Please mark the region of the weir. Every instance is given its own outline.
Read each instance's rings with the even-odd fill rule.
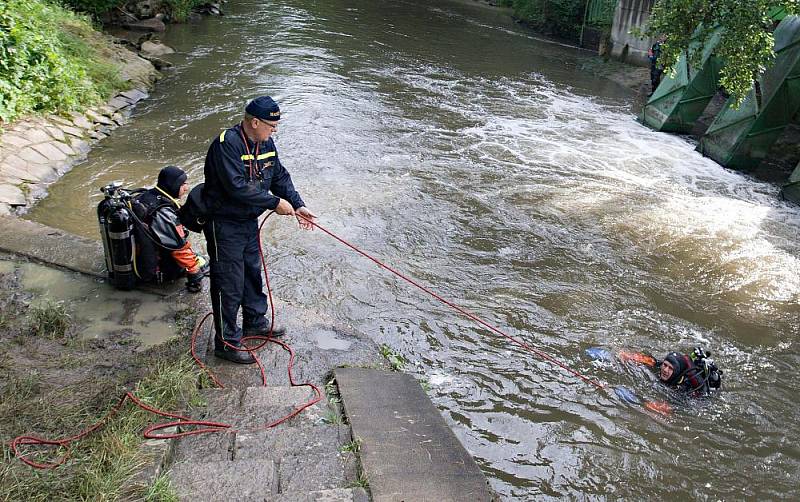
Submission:
[[[719,42],[722,30],[716,30],[703,48],[699,66],[693,68],[685,54],[681,56],[674,76],[666,75],[644,107],[642,119],[645,124],[658,131],[681,133],[689,133],[717,91],[719,75],[723,63],[713,53]],[[695,42],[694,47],[698,46],[700,42]]]
[[[739,170],[752,170],[766,157],[770,149],[800,108],[800,17],[792,16],[785,18],[775,31],[775,62],[759,80],[760,94],[753,88],[739,108],[734,108],[734,100],[730,97],[701,140],[697,150],[726,167]]]

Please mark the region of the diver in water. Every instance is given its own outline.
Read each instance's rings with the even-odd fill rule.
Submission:
[[[717,368],[716,364],[710,357],[710,353],[706,353],[701,347],[697,347],[689,354],[684,354],[673,351],[667,354],[664,359],[655,362],[655,366],[658,370],[659,381],[666,386],[685,392],[694,397],[707,396],[721,387],[721,383],[723,372]]]

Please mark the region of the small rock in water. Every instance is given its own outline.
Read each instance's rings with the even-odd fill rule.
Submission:
[[[167,54],[171,54],[175,52],[173,49],[161,43],[149,40],[142,43],[141,48],[142,53],[148,56],[162,56]]]

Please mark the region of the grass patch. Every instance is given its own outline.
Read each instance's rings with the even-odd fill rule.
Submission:
[[[354,439],[348,443],[344,444],[339,450],[343,453],[351,453],[355,454],[360,452],[362,442],[361,439]]]
[[[169,477],[166,473],[161,473],[143,495],[143,500],[146,502],[178,502],[178,498],[177,494],[171,485]]]
[[[381,344],[380,348],[380,352],[383,357],[387,360],[393,372],[394,371],[401,371],[407,363],[407,361],[402,355],[395,351],[390,347],[386,344]]]
[[[193,8],[204,4],[208,3],[208,0],[166,0],[166,3],[169,7],[172,19],[177,22],[181,23],[186,21]]]
[[[32,335],[44,337],[51,340],[61,340],[66,337],[71,324],[71,317],[64,302],[54,302],[49,300],[40,305],[34,306],[31,310],[31,324],[30,328]]]
[[[339,425],[344,424],[343,414],[341,408],[341,398],[339,394],[335,379],[331,374],[327,379],[324,388],[328,403],[327,409],[325,414],[323,417],[323,421],[330,424]]]
[[[112,384],[93,399],[68,404],[76,389],[64,388],[44,396],[38,395],[39,387],[35,379],[24,382],[17,378],[16,382],[4,386],[0,395],[0,420],[4,425],[2,436],[4,461],[0,469],[0,484],[4,489],[4,497],[9,500],[48,501],[55,497],[72,500],[113,500],[132,495],[122,493],[126,480],[139,469],[145,460],[139,448],[143,440],[142,431],[148,424],[158,421],[158,417],[129,404],[101,430],[74,444],[67,464],[54,470],[38,471],[30,468],[13,458],[7,443],[12,435],[37,432],[46,437],[62,437],[73,434],[100,419],[113,406],[124,391]],[[177,360],[165,358],[155,364],[153,371],[135,386],[134,394],[146,404],[171,412],[197,398],[198,371],[192,360],[184,356]],[[167,480],[158,480],[144,493],[136,494],[134,498],[152,500],[171,500]],[[41,450],[38,460],[52,460],[58,452],[51,450]],[[18,398],[13,397],[21,388],[22,392]]]

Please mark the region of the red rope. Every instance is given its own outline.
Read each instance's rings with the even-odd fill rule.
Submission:
[[[447,300],[431,290],[377,259],[318,224],[310,218],[298,213],[297,215],[325,233],[349,248],[370,260],[380,267],[399,277],[405,281],[428,294],[441,302],[474,321],[507,339],[514,344],[537,355],[542,358],[556,365],[587,383],[593,385],[599,389],[605,389],[605,385],[586,376],[550,355],[513,336],[509,335],[465,309]]]
[[[215,422],[194,420],[187,417],[158,410],[143,403],[128,391],[113,408],[99,421],[77,435],[56,440],[51,440],[34,436],[20,436],[11,441],[10,446],[16,458],[33,467],[41,469],[53,468],[64,463],[68,456],[68,452],[55,462],[41,463],[31,460],[17,449],[22,445],[44,445],[65,447],[95,431],[101,427],[122,408],[126,401],[130,400],[144,410],[158,415],[178,419],[173,421],[151,425],[144,430],[144,437],[155,439],[169,439],[206,433],[239,432],[229,424]],[[605,389],[605,385],[586,376],[543,351],[532,346],[526,342],[508,334],[463,308],[446,299],[386,264],[368,254],[302,214],[295,214],[349,248],[458,312],[522,348],[533,353],[599,389]],[[292,372],[295,354],[291,347],[269,336],[275,324],[274,306],[263,247],[259,237],[259,249],[269,301],[272,306],[270,332],[267,336],[251,336],[242,338],[242,346],[237,347],[222,339],[225,346],[231,349],[253,354],[260,371],[263,385],[267,385],[265,370],[256,352],[269,343],[275,343],[291,354],[287,370],[291,386],[309,386],[314,392],[315,398],[296,408],[289,414],[270,423],[249,430],[262,430],[277,426],[318,402],[322,399],[322,394],[316,386],[310,383],[295,384]],[[212,313],[207,313],[194,328],[191,339],[191,355],[200,368],[205,371],[218,387],[224,388],[223,384],[196,354],[196,341],[201,328]],[[157,431],[176,426],[186,427],[191,426],[201,428],[177,433],[156,434]],[[265,222],[274,212],[270,212],[259,225],[259,236]],[[259,340],[263,343],[250,347],[245,343],[251,340]]]
[[[59,439],[50,439],[29,435],[18,436],[11,441],[9,445],[15,457],[27,465],[39,469],[51,469],[62,465],[69,458],[69,450],[52,462],[39,462],[29,458],[30,454],[26,454],[20,451],[20,446],[49,446],[66,447],[101,428],[130,401],[141,409],[159,416],[172,418],[176,420],[149,425],[143,432],[144,437],[150,439],[171,439],[200,434],[225,432],[230,433],[247,431],[251,432],[272,428],[290,419],[321,400],[322,394],[317,386],[308,382],[299,384],[294,381],[293,372],[295,353],[289,345],[269,336],[275,324],[274,306],[263,247],[259,237],[259,250],[272,312],[270,332],[267,336],[251,336],[242,338],[243,347],[237,347],[222,340],[227,347],[235,350],[252,353],[260,372],[263,386],[267,385],[265,369],[259,357],[255,352],[269,343],[277,344],[290,354],[287,370],[291,387],[303,386],[310,387],[315,394],[312,399],[297,407],[288,414],[269,423],[246,429],[235,429],[229,424],[211,421],[195,420],[189,417],[160,410],[144,403],[128,390],[105,416],[94,424],[75,435]],[[196,353],[196,342],[201,329],[212,313],[208,312],[197,324],[192,332],[190,352],[193,359],[218,387],[224,388],[223,384],[201,360]],[[158,432],[173,427],[198,427],[191,430],[184,430],[180,432],[159,434]],[[263,342],[253,347],[246,346],[246,341],[255,340]],[[264,224],[272,213],[271,211],[259,226],[259,236]]]

